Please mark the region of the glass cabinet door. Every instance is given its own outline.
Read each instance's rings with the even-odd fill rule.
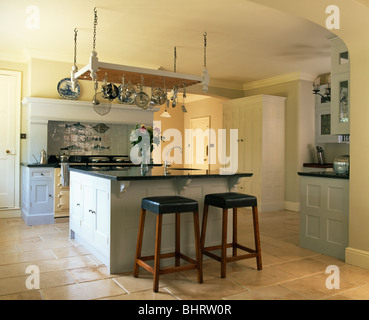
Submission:
[[[331,134],[350,134],[350,87],[349,74],[347,72],[339,74],[332,74],[331,106]]]
[[[339,122],[341,123],[345,123],[349,122],[349,93],[348,89],[349,87],[348,83],[348,79],[344,81],[340,81],[339,84],[339,93],[340,97],[339,108]]]

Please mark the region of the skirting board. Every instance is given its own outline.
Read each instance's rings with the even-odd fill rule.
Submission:
[[[289,211],[300,212],[300,203],[298,202],[293,202],[285,201],[284,204],[284,209]]]
[[[369,269],[369,252],[349,247],[346,248],[345,257],[345,262],[348,264],[367,269]]]
[[[17,209],[4,209],[0,210],[0,219],[5,218],[17,218],[21,217],[21,211],[18,207]]]

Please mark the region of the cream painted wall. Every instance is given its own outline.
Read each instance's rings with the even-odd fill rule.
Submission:
[[[338,35],[346,44],[350,53],[351,108],[350,115],[350,163],[350,195],[349,218],[349,246],[346,251],[346,262],[369,269],[369,239],[368,235],[369,223],[369,204],[367,200],[367,193],[369,189],[369,173],[366,169],[369,155],[369,128],[368,124],[369,114],[369,43],[366,39],[366,33],[369,28],[369,7],[356,0],[336,0],[334,4],[340,8],[340,30],[331,30]],[[301,0],[297,1],[287,0],[251,0],[251,1],[293,14],[314,22],[324,27],[327,16],[325,12],[327,6],[332,4],[331,1],[313,0]]]

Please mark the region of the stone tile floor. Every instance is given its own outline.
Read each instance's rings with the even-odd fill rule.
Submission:
[[[110,275],[103,264],[75,241],[68,239],[68,219],[57,219],[55,225],[26,226],[21,218],[0,219],[0,300],[20,300],[24,299],[47,300],[77,300],[100,299],[123,300],[221,300],[276,300],[330,300],[369,299],[369,271],[346,264],[342,261],[299,247],[299,214],[295,212],[280,211],[259,214],[263,265],[263,270],[257,271],[255,259],[234,262],[227,265],[227,278],[220,279],[220,263],[213,260],[204,260],[204,284],[196,283],[196,270],[160,276],[160,289],[158,293],[152,293],[152,275],[141,268],[139,279],[134,278],[131,273]],[[239,227],[240,243],[253,248],[252,222],[250,210],[239,210]],[[340,271],[340,289],[326,289],[326,282],[329,275],[325,273],[328,265],[337,265]],[[40,269],[40,289],[27,289],[28,274],[25,269],[32,264]]]

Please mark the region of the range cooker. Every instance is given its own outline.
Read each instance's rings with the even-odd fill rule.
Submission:
[[[134,165],[130,160],[129,155],[103,155],[105,156],[97,155],[82,155],[80,156],[70,156],[68,162],[69,166],[85,166],[91,168],[91,170],[120,170],[130,166]],[[59,159],[55,156],[50,156],[48,161],[51,163],[59,163]]]

